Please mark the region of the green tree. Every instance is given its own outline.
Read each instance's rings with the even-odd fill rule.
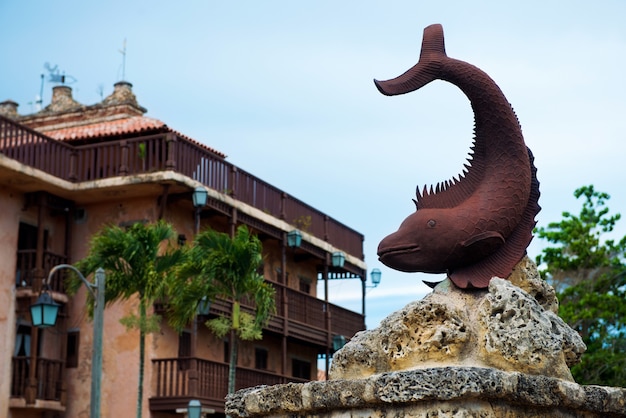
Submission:
[[[232,308],[229,316],[219,316],[204,323],[220,339],[230,333],[230,353],[228,387],[228,393],[234,393],[239,340],[258,340],[262,338],[262,329],[275,311],[274,289],[259,273],[263,263],[261,241],[244,226],[239,226],[233,238],[226,234],[210,229],[205,230],[195,237],[193,245],[189,250],[186,264],[179,270],[178,278],[173,282],[169,302],[169,320],[171,325],[179,331],[191,321],[195,320],[197,307],[203,297],[209,300],[220,299],[231,302]],[[242,301],[255,306],[253,312],[242,311]]]
[[[595,384],[626,387],[626,235],[619,241],[604,238],[612,232],[621,214],[610,215],[605,202],[611,198],[608,194],[596,191],[591,184],[578,189],[573,193],[577,199],[585,198],[579,216],[563,211],[563,219],[536,230],[538,237],[556,245],[544,249],[537,259],[537,264],[542,268],[541,273],[556,289],[560,303],[559,314],[569,325],[580,333],[587,347],[580,363],[572,368],[573,377],[581,384]]]
[[[139,361],[138,394],[136,416],[140,418],[142,414],[142,409],[145,351],[145,335],[159,330],[160,316],[153,314],[149,314],[148,310],[155,300],[165,296],[167,277],[174,274],[175,267],[182,263],[184,254],[181,250],[170,245],[176,235],[171,225],[161,221],[150,224],[136,223],[126,229],[115,226],[106,226],[92,237],[88,255],[74,265],[86,275],[94,273],[100,266],[106,271],[105,298],[105,305],[121,300],[138,297],[138,315],[132,313],[119,321],[129,329],[133,328],[139,330]],[[69,278],[68,291],[73,294],[80,288],[81,282],[77,277]]]

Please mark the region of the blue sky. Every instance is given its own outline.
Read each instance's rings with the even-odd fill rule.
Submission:
[[[30,1],[4,0],[0,2],[0,49],[4,61],[0,69],[0,99],[18,101],[20,114],[32,113],[46,61],[77,80],[71,85],[76,101],[93,105],[112,92],[113,84],[123,77],[121,50],[126,39],[125,77],[150,116],[228,155],[228,160],[364,234],[367,267],[382,269],[382,285],[367,292],[367,325],[371,328],[387,315],[430,291],[420,281],[437,277],[396,272],[377,262],[376,249],[381,238],[396,230],[402,220],[413,211],[415,187],[450,179],[462,170],[472,139],[473,116],[467,100],[455,86],[438,81],[405,96],[386,97],[377,92],[371,79],[391,79],[411,67],[418,59],[423,28],[433,23],[443,24],[448,55],[472,63],[487,72],[504,92],[520,119],[527,145],[534,151],[541,188],[539,226],[558,220],[565,209],[577,213],[579,205],[571,194],[578,187],[589,183],[611,194],[610,209],[626,214],[626,78],[626,1],[451,1],[319,2],[267,1],[216,2],[212,1]],[[331,282],[329,298],[338,304],[360,311],[360,282],[347,280]],[[546,243],[534,240],[528,251],[534,258]],[[50,102],[52,83],[44,84],[43,105]],[[625,220],[614,235],[626,235]]]

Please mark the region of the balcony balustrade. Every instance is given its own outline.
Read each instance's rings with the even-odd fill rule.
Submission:
[[[294,338],[323,347],[327,345],[325,302],[317,298],[290,288],[286,288],[288,331],[288,336]],[[328,302],[330,313],[330,335],[342,335],[349,339],[357,332],[365,329],[365,323],[363,315]],[[275,302],[277,310],[267,326],[267,330],[281,334],[285,332],[284,327],[285,312],[283,308],[282,291],[282,284],[271,282],[275,289]],[[223,300],[216,300],[211,304],[209,314],[229,316],[231,311],[231,303]],[[252,313],[255,307],[249,302],[243,301],[241,305],[242,311]],[[159,313],[165,313],[165,305],[159,302],[154,309]]]
[[[61,402],[62,398],[62,373],[64,366],[64,362],[60,360],[51,360],[43,358],[37,358],[35,375],[37,383],[36,399],[55,401]],[[31,361],[30,357],[12,357],[12,370],[11,397],[16,398],[24,398],[28,382],[29,372],[31,365]]]
[[[228,364],[196,358],[165,358],[152,360],[153,368],[156,384],[155,396],[149,399],[151,411],[168,410],[173,410],[177,408],[184,408],[190,399],[200,399],[206,405],[213,407],[218,411],[223,411],[224,405],[224,399],[228,391]],[[259,385],[269,385],[293,382],[305,382],[305,379],[283,376],[272,372],[260,370],[238,367],[236,371],[236,390]],[[190,366],[196,364],[198,384],[196,393],[190,393]]]
[[[16,283],[17,287],[33,287],[33,272],[36,267],[36,249],[29,250],[17,250]],[[43,262],[43,271],[47,274],[55,265],[64,264],[68,261],[66,256],[53,253],[49,251],[44,251]],[[63,270],[53,276],[49,283],[49,290],[57,292],[64,292],[64,282],[67,272]]]
[[[311,220],[307,232],[354,256],[363,259],[363,235],[245,171],[227,162],[221,157],[198,145],[171,133],[102,142],[75,146],[55,140],[4,117],[0,115],[0,153],[19,162],[68,181],[79,182],[161,171],[172,170],[199,181],[208,187],[225,194],[287,222],[294,223],[302,219]]]

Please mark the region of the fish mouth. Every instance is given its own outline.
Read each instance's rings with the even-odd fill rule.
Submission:
[[[412,245],[407,245],[390,248],[382,249],[379,248],[378,252],[379,260],[384,264],[390,266],[396,264],[396,260],[401,259],[406,255],[411,255],[416,253],[420,251],[420,245],[410,244]]]
[[[448,270],[438,262],[426,262],[422,259],[424,256],[420,245],[413,244],[409,245],[397,246],[390,248],[378,249],[379,260],[386,266],[399,271],[411,273],[415,272],[434,273],[444,273]]]
[[[379,261],[388,267],[399,271],[408,272],[415,272],[419,270],[418,266],[416,266],[416,255],[419,254],[420,247],[415,245],[397,247],[381,250],[378,251]]]

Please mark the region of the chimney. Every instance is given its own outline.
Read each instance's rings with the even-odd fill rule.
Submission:
[[[17,111],[18,105],[19,104],[11,100],[5,100],[7,101],[0,102],[0,115],[4,116],[11,119],[16,119],[19,115]]]
[[[137,101],[136,97],[132,91],[132,84],[126,81],[120,81],[114,84],[114,90],[112,94],[107,97],[102,101],[102,105],[107,106],[125,105],[129,105],[137,110],[142,114],[146,112],[147,110],[139,105]]]
[[[42,111],[49,112],[65,112],[75,110],[83,106],[72,98],[72,89],[68,86],[64,85],[60,85],[53,87],[53,93],[51,103]]]

